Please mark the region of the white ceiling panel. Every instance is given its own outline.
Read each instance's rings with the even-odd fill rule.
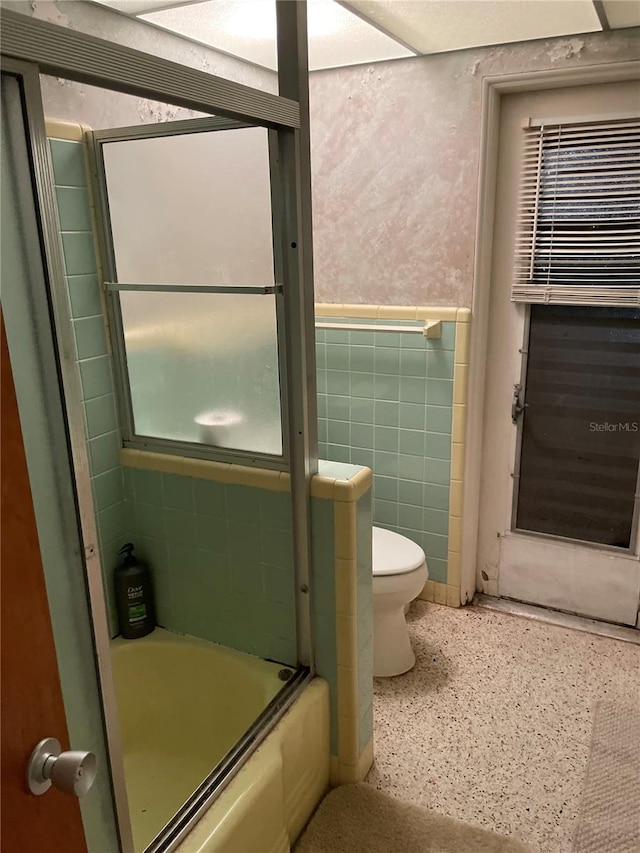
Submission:
[[[640,26],[640,3],[635,0],[604,0],[604,8],[610,27],[614,29],[621,28]],[[640,44],[639,46],[639,55],[640,53]]]
[[[271,0],[208,0],[204,2],[139,15],[141,19],[223,51],[274,70],[276,69],[276,26],[275,3]],[[308,0],[309,68],[314,70],[409,56],[414,54],[332,0]]]
[[[460,49],[558,36],[602,30],[592,0],[454,0],[350,0],[349,5],[422,53],[427,54]]]
[[[90,1],[130,15],[135,15],[160,9],[169,6],[175,6],[181,3],[190,3],[194,0],[92,0]]]

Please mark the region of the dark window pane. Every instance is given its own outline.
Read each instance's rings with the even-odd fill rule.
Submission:
[[[532,305],[526,390],[516,528],[625,548],[629,548],[640,453],[640,309],[604,308]]]

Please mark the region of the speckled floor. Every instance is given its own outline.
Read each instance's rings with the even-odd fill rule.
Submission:
[[[570,850],[574,824],[579,810],[583,776],[589,752],[594,702],[606,695],[640,693],[640,646],[629,644],[477,608],[453,609],[418,601],[413,603],[408,619],[417,660],[416,668],[402,677],[375,680],[374,718],[375,764],[366,781],[402,799],[433,808],[440,813],[526,841],[536,853],[563,853]]]

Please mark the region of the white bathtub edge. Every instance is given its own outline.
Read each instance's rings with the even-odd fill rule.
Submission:
[[[180,845],[175,853],[289,853],[295,840],[329,787],[329,687],[323,679],[315,678],[303,692],[271,733]]]

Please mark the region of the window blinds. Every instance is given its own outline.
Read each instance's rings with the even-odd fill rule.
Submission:
[[[640,118],[600,122],[544,125],[526,128],[512,299],[518,302],[612,306],[640,305]]]

